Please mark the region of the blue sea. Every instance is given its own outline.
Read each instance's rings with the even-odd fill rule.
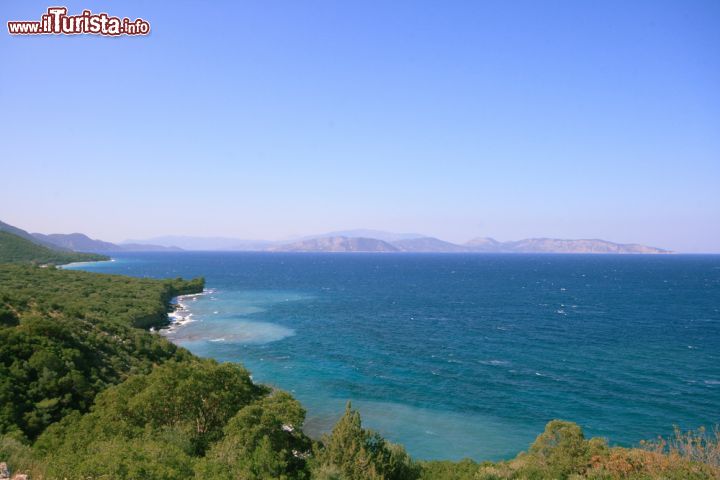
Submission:
[[[209,293],[186,301],[192,321],[172,331],[170,338],[198,355],[243,363],[257,381],[288,390],[301,400],[308,412],[306,431],[315,436],[330,429],[349,399],[360,411],[365,425],[406,446],[412,455],[426,459],[506,459],[527,448],[548,421],[557,418],[578,422],[588,435],[606,437],[613,444],[626,445],[672,433],[674,423],[686,429],[720,423],[720,256],[682,255],[652,256],[408,254],[184,253],[114,254],[115,261],[73,266],[90,271],[152,277],[205,276]]]

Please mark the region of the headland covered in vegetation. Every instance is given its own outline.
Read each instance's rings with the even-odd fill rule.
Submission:
[[[85,262],[109,260],[110,258],[104,255],[91,253],[83,253],[56,249],[52,249],[46,246],[26,240],[14,234],[0,230],[0,263],[29,263],[38,265],[55,264],[64,264],[78,262]]]
[[[638,444],[638,448],[610,447],[603,438],[586,439],[578,424],[552,420],[529,448],[512,460],[490,463],[413,460],[403,448],[362,427],[360,415],[350,404],[331,432],[318,441],[303,434],[304,409],[290,394],[254,383],[242,365],[199,358],[149,330],[167,326],[172,297],[203,291],[203,278],[156,280],[55,269],[51,264],[90,260],[55,256],[24,239],[5,232],[0,247],[0,460],[7,463],[12,471],[26,473],[33,479],[274,479],[576,479],[720,479],[720,454],[717,432],[678,432],[677,438]]]

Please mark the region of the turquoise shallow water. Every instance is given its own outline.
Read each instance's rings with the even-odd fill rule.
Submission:
[[[206,253],[117,254],[116,261],[70,267],[101,272],[156,277],[205,275],[210,293],[187,302],[193,321],[173,331],[169,337],[197,354],[246,364],[255,379],[293,392],[308,409],[307,429],[312,435],[329,429],[349,398],[360,409],[365,423],[421,458],[505,459],[526,448],[549,419],[560,418],[576,421],[591,435],[605,436],[613,443],[628,445],[672,431],[673,423],[688,428],[720,423],[720,256],[621,256]]]

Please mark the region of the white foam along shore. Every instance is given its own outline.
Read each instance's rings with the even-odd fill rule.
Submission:
[[[105,263],[110,262],[115,262],[116,259],[111,258],[108,260],[89,261],[85,262],[73,262],[65,264],[60,265],[56,266],[61,269],[74,268],[78,268],[86,266]]]
[[[163,333],[171,333],[180,327],[189,323],[193,322],[193,315],[189,307],[189,303],[196,301],[203,296],[215,292],[211,289],[204,289],[202,292],[194,294],[183,295],[176,297],[172,300],[173,311],[168,314],[170,324],[166,327],[162,329]]]

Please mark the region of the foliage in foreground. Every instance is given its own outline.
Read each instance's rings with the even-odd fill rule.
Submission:
[[[681,450],[609,448],[601,439],[585,439],[580,428],[571,422],[552,421],[526,452],[507,462],[439,461],[415,463],[401,448],[362,428],[358,413],[349,408],[323,442],[313,444],[301,431],[305,412],[290,395],[252,385],[243,368],[206,360],[183,364],[167,363],[150,374],[131,379],[102,393],[91,413],[85,415],[73,414],[47,430],[32,447],[7,437],[0,437],[0,458],[7,458],[16,469],[32,473],[35,479],[81,478],[86,479],[169,479],[187,478],[228,480],[232,479],[405,480],[499,480],[503,479],[632,480],[699,480],[720,478],[719,466],[693,461]],[[194,399],[185,394],[199,388],[206,393],[235,384],[239,393],[224,392],[223,402]],[[704,449],[717,450],[717,439],[708,437]],[[142,404],[152,396],[156,403],[146,408]],[[208,384],[201,387],[195,381],[206,376]],[[686,440],[698,434],[692,432],[681,437]],[[209,417],[216,421],[203,423]]]
[[[411,480],[419,477],[420,467],[410,458],[402,447],[386,441],[379,434],[362,428],[360,414],[348,403],[344,414],[334,427],[331,434],[324,437],[322,444],[316,448],[313,471],[317,479],[340,479],[355,480],[366,479]]]
[[[720,464],[705,461],[711,457],[694,450],[668,449],[666,441],[642,445],[647,448],[631,448],[609,447],[604,439],[597,438],[585,439],[581,427],[571,422],[555,420],[547,424],[544,432],[538,436],[527,452],[520,453],[515,459],[505,462],[478,464],[468,461],[458,463],[444,462],[424,462],[422,479],[465,480],[577,479],[600,480],[612,480],[616,479],[639,480],[662,479],[667,480],[720,479]],[[718,451],[718,438],[703,437],[703,452]],[[684,441],[697,437],[699,433],[691,432],[684,434],[677,432],[677,439]]]
[[[221,438],[227,422],[244,408],[268,394],[268,390],[252,383],[247,372],[240,366],[199,359],[180,363],[170,362],[156,368],[149,375],[136,375],[119,385],[107,389],[99,395],[91,412],[85,415],[71,415],[49,428],[35,443],[35,449],[47,462],[46,476],[50,478],[96,478],[106,476],[113,478],[133,478],[129,472],[143,470],[143,478],[180,478],[192,475],[195,459],[203,456],[210,445]]]
[[[695,431],[683,432],[679,427],[675,427],[673,437],[667,439],[660,436],[657,440],[641,442],[641,448],[657,454],[666,454],[671,457],[676,458],[682,458],[709,465],[720,468],[720,426],[716,425],[711,431],[707,431],[703,426]]]
[[[104,275],[18,265],[0,265],[0,434],[11,433],[18,438],[34,439],[48,426],[74,411],[86,412],[99,392],[135,373],[149,372],[154,364],[187,358],[192,355],[162,338],[135,327],[161,324],[167,320],[168,300],[180,293],[202,290],[202,278],[188,283],[181,280],[163,281]]]

